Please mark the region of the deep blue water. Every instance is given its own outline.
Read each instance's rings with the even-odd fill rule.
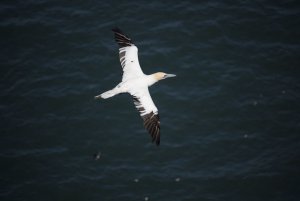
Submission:
[[[0,201],[107,200],[142,200],[172,201],[176,200],[251,201],[295,201],[300,199],[300,136],[300,3],[294,0],[278,1],[164,1],[71,1],[31,0],[23,1],[12,0],[0,2],[0,36],[1,54],[0,111],[1,119],[0,136],[1,160]],[[151,141],[129,95],[120,95],[104,101],[94,100],[94,96],[115,86],[121,79],[122,73],[116,45],[111,30],[116,25],[132,38],[139,49],[139,59],[144,72],[148,74],[159,71],[177,74],[176,78],[162,81],[149,89],[161,118],[161,145],[157,148]],[[100,160],[94,160],[93,154],[101,152]]]

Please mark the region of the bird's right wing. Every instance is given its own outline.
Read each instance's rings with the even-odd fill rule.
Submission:
[[[134,94],[132,94],[133,96],[134,104],[137,109],[140,113],[140,115],[143,119],[145,128],[147,129],[152,138],[152,142],[155,142],[158,146],[160,143],[160,120],[159,116],[158,111],[150,95],[148,88],[145,88],[142,92]]]
[[[123,70],[123,74],[122,81],[124,81],[137,77],[144,75],[140,66],[138,58],[138,48],[133,44],[131,39],[123,33],[120,29],[116,28],[111,30],[115,33],[115,39],[116,41],[119,45],[119,57],[121,65]]]

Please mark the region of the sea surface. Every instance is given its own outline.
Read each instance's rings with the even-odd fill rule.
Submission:
[[[300,2],[295,0],[182,1],[177,0],[153,1],[39,0],[1,0],[0,5],[0,150],[0,201],[204,201],[300,201]],[[129,94],[122,94],[106,100],[95,100],[94,96],[112,88],[121,81],[122,72],[118,57],[118,47],[110,30],[117,26],[130,36],[139,49],[139,61],[146,75],[159,71],[176,74],[176,78],[163,80],[150,88],[151,95],[159,111],[161,122],[161,143],[159,147],[153,145]]]

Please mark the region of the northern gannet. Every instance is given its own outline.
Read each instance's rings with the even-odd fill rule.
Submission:
[[[158,146],[160,143],[160,120],[157,107],[155,105],[150,95],[148,88],[149,87],[159,81],[170,77],[174,77],[177,75],[159,72],[149,75],[144,74],[140,66],[138,58],[138,49],[133,43],[131,39],[122,32],[119,28],[111,29],[114,33],[115,39],[119,46],[119,57],[121,65],[123,70],[123,74],[122,81],[114,88],[99,95],[95,96],[96,99],[101,98],[106,99],[114,96],[121,93],[129,93],[133,97],[133,101],[135,106],[143,120],[145,128],[147,129],[152,138],[152,142],[155,142]]]

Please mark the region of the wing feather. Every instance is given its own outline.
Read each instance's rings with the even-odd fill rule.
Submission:
[[[124,81],[144,75],[144,74],[140,66],[138,58],[138,48],[133,44],[131,39],[123,33],[120,29],[116,28],[111,30],[115,33],[115,39],[116,41],[119,45],[119,57],[121,65],[123,70],[123,74],[122,81]]]
[[[134,104],[136,108],[139,112],[144,122],[144,126],[148,131],[152,139],[152,142],[155,142],[158,146],[160,143],[160,120],[157,108],[154,104],[147,88],[143,94],[137,94],[133,95],[133,98]]]

